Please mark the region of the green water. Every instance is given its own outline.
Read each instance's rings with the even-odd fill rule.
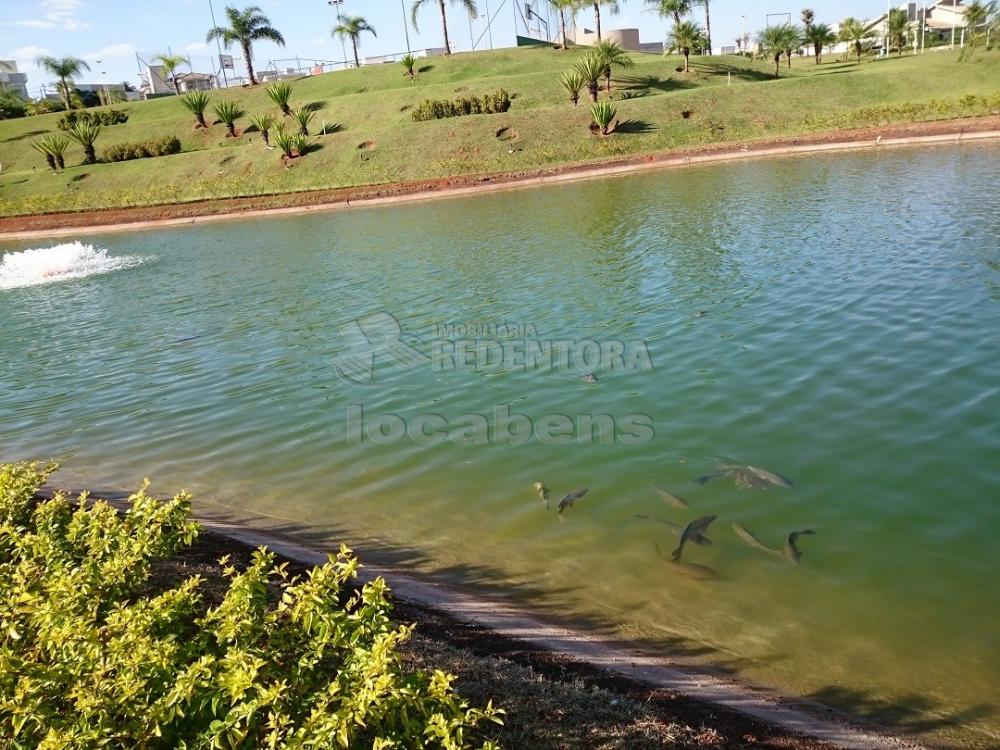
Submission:
[[[205,509],[237,517],[266,517],[286,530],[349,542],[398,563],[527,601],[534,607],[787,692],[814,697],[948,745],[1000,747],[1000,544],[1000,147],[970,146],[745,162],[347,213],[242,220],[193,228],[83,238],[112,255],[146,259],[125,270],[0,290],[0,457],[53,456],[64,462],[63,482],[128,488],[148,474],[161,492],[188,487]],[[581,382],[585,367],[528,368],[511,359],[482,371],[399,365],[377,351],[373,383],[342,378],[349,322],[382,313],[398,319],[405,342],[427,355],[442,342],[440,326],[514,324],[521,339],[644,345],[652,367],[596,368],[597,384]],[[561,413],[578,433],[581,415],[609,415],[617,440],[505,443],[488,431],[484,443],[356,440],[348,425],[349,406],[361,404],[367,417],[436,415],[453,428],[463,414],[492,415],[497,404],[534,419]],[[677,543],[668,526],[635,515],[684,522],[715,513],[711,546],[687,546],[683,560],[718,572],[717,580],[701,580],[659,558]],[[695,484],[720,461],[765,467],[791,479],[795,487],[739,488],[730,478]],[[749,547],[732,532],[737,521],[778,550],[790,530],[811,527],[800,566]],[[532,482],[545,481],[555,499],[580,486],[591,491],[560,519],[534,495]],[[646,441],[620,429],[629,414],[648,418],[655,434]],[[649,488],[654,483],[688,499],[689,510],[671,508]],[[9,252],[56,243],[4,245]]]

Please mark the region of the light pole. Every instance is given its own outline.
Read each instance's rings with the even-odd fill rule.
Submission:
[[[402,15],[404,23],[404,31],[406,40],[407,52],[408,54],[412,53],[410,39],[408,31],[408,23],[406,13],[405,0],[401,0]]]
[[[216,41],[218,54],[218,60],[224,80],[224,87],[228,88],[228,81],[226,73],[226,67],[222,58],[222,50],[220,41],[218,37],[216,37]],[[211,0],[208,0],[213,29],[217,27],[217,25]],[[215,84],[217,87],[217,77]]]
[[[344,0],[327,0],[327,4],[335,8],[337,15],[338,25],[342,24],[342,19],[340,7],[344,2]],[[344,39],[341,35],[342,52],[345,68],[349,67],[346,51],[346,44]]]

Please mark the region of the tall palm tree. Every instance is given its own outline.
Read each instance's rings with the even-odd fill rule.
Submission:
[[[377,37],[375,29],[369,24],[365,18],[359,16],[343,18],[341,23],[332,29],[332,34],[344,38],[350,38],[352,43],[356,67],[360,67],[358,48],[360,37],[363,32],[368,32]]]
[[[997,2],[992,2],[984,3],[980,0],[976,0],[967,6],[964,16],[964,23],[968,31],[968,46],[975,47],[982,32],[976,30],[980,27],[988,25],[991,19],[997,11]],[[994,23],[998,22],[994,19]]]
[[[70,82],[84,70],[90,71],[90,66],[83,60],[73,57],[57,58],[49,56],[43,56],[36,59],[36,65],[59,79],[58,90],[67,110],[72,109],[72,102]]]
[[[563,50],[568,49],[568,42],[566,30],[566,13],[569,12],[571,17],[575,17],[576,13],[579,9],[580,5],[580,0],[550,0],[550,4],[558,10],[559,14],[561,36]]]
[[[787,23],[768,27],[759,33],[757,41],[761,48],[772,57],[775,67],[774,78],[779,77],[781,55],[787,50],[798,46],[799,38],[799,31],[791,24]]]
[[[792,24],[792,29],[794,33],[788,33],[785,42],[786,46],[785,51],[786,55],[787,67],[790,69],[792,65],[793,52],[801,46],[803,35],[801,30]]]
[[[272,26],[270,21],[257,6],[250,6],[241,11],[232,6],[226,6],[225,13],[230,26],[217,26],[210,30],[206,36],[206,43],[219,38],[227,49],[234,43],[238,43],[242,48],[251,85],[257,84],[252,63],[252,42],[263,40],[271,41],[280,46],[285,46],[285,40],[281,33]]]
[[[680,24],[682,16],[686,15],[691,12],[692,0],[647,0],[647,3],[653,6],[657,13],[664,18],[671,17],[675,26]]]
[[[860,64],[862,54],[864,50],[864,45],[873,38],[874,32],[866,28],[866,24],[853,17],[848,17],[840,24],[839,40],[848,43],[851,47],[856,55],[857,63]]]
[[[895,44],[898,49],[898,54],[902,56],[908,33],[909,25],[908,15],[906,10],[899,8],[892,8],[889,12],[887,23],[887,32],[888,40],[890,45]],[[890,51],[886,48],[886,55]]]
[[[675,51],[680,52],[685,58],[684,72],[689,72],[689,57],[693,49],[700,48],[705,44],[705,33],[694,21],[684,21],[674,25],[668,37],[669,47],[668,52]]]
[[[595,15],[596,35],[599,43],[602,39],[601,13],[600,8],[602,4],[607,6],[611,14],[615,15],[620,12],[620,5],[619,0],[593,0],[593,6]]]
[[[710,0],[697,0],[695,1],[704,6],[705,16],[705,43],[704,48],[708,52],[705,54],[712,55],[711,36],[710,9]]]
[[[811,24],[805,31],[803,38],[803,43],[813,45],[816,64],[820,64],[824,47],[834,44],[837,40],[837,36],[827,24],[823,23]]]
[[[815,18],[815,12],[810,8],[803,8],[801,12],[801,19],[804,30],[808,33],[813,26]]]
[[[179,84],[175,71],[187,60],[182,56],[176,55],[159,55],[152,61],[158,62],[165,78],[171,82],[175,90],[176,95],[180,95]]]
[[[444,37],[445,54],[450,56],[451,52],[450,43],[448,32],[446,9],[444,0],[438,0]],[[478,9],[475,0],[451,0],[452,4],[460,4],[466,11],[473,20],[478,17]],[[414,0],[411,11],[411,19],[415,30],[418,30],[417,16],[420,10],[429,0]]]

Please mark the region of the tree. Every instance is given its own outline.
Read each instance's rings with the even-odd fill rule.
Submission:
[[[574,17],[580,5],[579,0],[550,0],[552,6],[554,6],[559,12],[560,27],[562,42],[562,46],[564,50],[568,49],[568,41],[566,31],[566,20],[565,15],[567,11]]]
[[[180,94],[178,78],[175,74],[176,70],[187,61],[183,56],[175,55],[160,55],[154,58],[154,62],[158,62],[165,78],[171,82],[175,91],[175,96]]]
[[[349,38],[352,43],[356,67],[360,67],[358,48],[360,37],[363,32],[368,32],[377,37],[375,29],[369,24],[365,18],[359,16],[355,17],[344,18],[340,24],[332,29],[332,34],[344,38]]]
[[[980,0],[976,0],[967,6],[964,16],[964,22],[967,29],[967,38],[968,46],[974,48],[983,32],[976,30],[981,27],[990,25],[991,21],[996,24],[1000,19],[995,16],[997,9],[997,2],[984,3]]]
[[[649,4],[653,5],[657,13],[664,18],[671,17],[675,26],[681,23],[681,17],[690,13],[692,5],[692,0],[646,0]]]
[[[898,53],[901,57],[905,45],[909,26],[909,21],[907,11],[900,8],[892,8],[889,13],[887,23],[887,33],[889,45],[896,44]],[[886,55],[890,51],[886,48]]]
[[[602,32],[600,8],[601,4],[607,5],[611,14],[618,14],[620,10],[619,0],[594,0],[593,5],[595,15],[596,35],[599,43],[602,39]]]
[[[446,56],[451,54],[450,42],[448,32],[446,9],[444,0],[437,0],[439,6],[444,38],[445,52]],[[474,19],[478,17],[478,9],[475,0],[451,0],[452,4],[459,4],[464,7],[470,17]],[[429,0],[414,0],[411,11],[411,19],[415,30],[419,31],[418,26],[417,17],[420,10]]]
[[[598,43],[594,49],[604,63],[604,74],[606,81],[606,89],[610,94],[611,86],[612,67],[617,66],[623,68],[630,68],[634,66],[634,62],[626,50],[621,47],[617,42],[605,40]]]
[[[97,160],[95,148],[95,142],[101,131],[101,126],[89,121],[77,121],[67,132],[68,137],[83,147],[84,151],[84,164],[95,164]]]
[[[595,51],[590,51],[576,63],[575,69],[583,78],[592,101],[597,103],[599,91],[599,86],[598,81],[604,73],[605,64],[603,58]]]
[[[874,34],[870,29],[866,28],[866,24],[853,17],[848,17],[841,23],[839,36],[839,40],[848,43],[851,47],[856,55],[857,63],[860,64],[862,54],[864,50],[864,45],[872,39]]]
[[[835,43],[838,37],[827,24],[823,23],[811,25],[804,31],[803,40],[805,44],[813,46],[816,64],[820,64],[824,47]]]
[[[787,65],[790,70],[791,67],[793,52],[801,46],[803,34],[797,27],[792,26],[794,33],[788,34],[785,41],[786,45],[785,49]]]
[[[689,72],[689,59],[692,49],[700,48],[706,43],[705,35],[702,29],[694,21],[685,21],[674,25],[668,37],[669,47],[667,52],[680,52],[685,58],[684,73]]]
[[[75,77],[81,74],[83,70],[90,71],[90,67],[85,61],[74,57],[56,58],[49,56],[44,56],[37,59],[36,64],[45,71],[59,79],[57,87],[60,95],[67,110],[72,109],[72,102],[70,82]]]
[[[226,6],[225,13],[230,26],[217,26],[210,30],[206,36],[206,43],[217,39],[221,40],[227,50],[234,43],[238,43],[242,49],[251,85],[257,84],[252,63],[252,46],[255,41],[268,40],[284,48],[285,40],[281,33],[274,28],[269,20],[257,6],[250,6],[241,11],[232,6]]]
[[[798,46],[799,34],[797,29],[792,25],[787,23],[768,27],[759,33],[757,41],[763,51],[773,59],[775,67],[774,76],[778,79],[780,68],[779,64],[781,56],[787,50]]]
[[[801,12],[801,19],[805,32],[808,33],[813,26],[815,19],[814,11],[810,8],[804,8]]]
[[[704,48],[707,52],[708,56],[712,54],[711,35],[710,10],[710,0],[697,0],[695,1],[704,6],[705,16],[705,41]]]

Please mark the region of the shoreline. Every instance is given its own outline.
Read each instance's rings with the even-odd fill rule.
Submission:
[[[155,206],[101,209],[84,211],[0,217],[0,241],[68,237],[75,235],[174,227],[238,219],[289,215],[391,205],[572,182],[654,170],[758,158],[923,145],[937,145],[1000,140],[1000,116],[980,117],[871,127],[865,129],[796,136],[744,143],[730,142],[714,146],[663,152],[587,163],[496,174],[462,176],[397,183],[236,198],[211,199]]]
[[[521,663],[542,673],[602,683],[623,694],[648,693],[647,701],[655,700],[685,722],[707,726],[720,722],[728,731],[762,738],[761,747],[777,747],[795,750],[929,750],[932,746],[822,703],[779,693],[712,670],[711,664],[696,667],[675,661],[669,654],[655,654],[645,647],[554,619],[525,605],[472,588],[444,582],[434,577],[412,573],[396,564],[373,561],[361,550],[350,545],[362,563],[356,583],[360,586],[380,577],[387,582],[397,609],[430,636],[450,643],[456,637],[466,649],[490,658],[502,658]],[[214,535],[238,552],[247,553],[263,545],[292,564],[307,567],[324,564],[339,542],[327,549],[289,533],[194,513],[203,535]],[[126,510],[130,491],[92,492],[91,498],[101,498],[120,511]],[[57,489],[49,484],[35,495],[40,499],[50,499]],[[69,499],[80,496],[77,490],[62,490]]]

